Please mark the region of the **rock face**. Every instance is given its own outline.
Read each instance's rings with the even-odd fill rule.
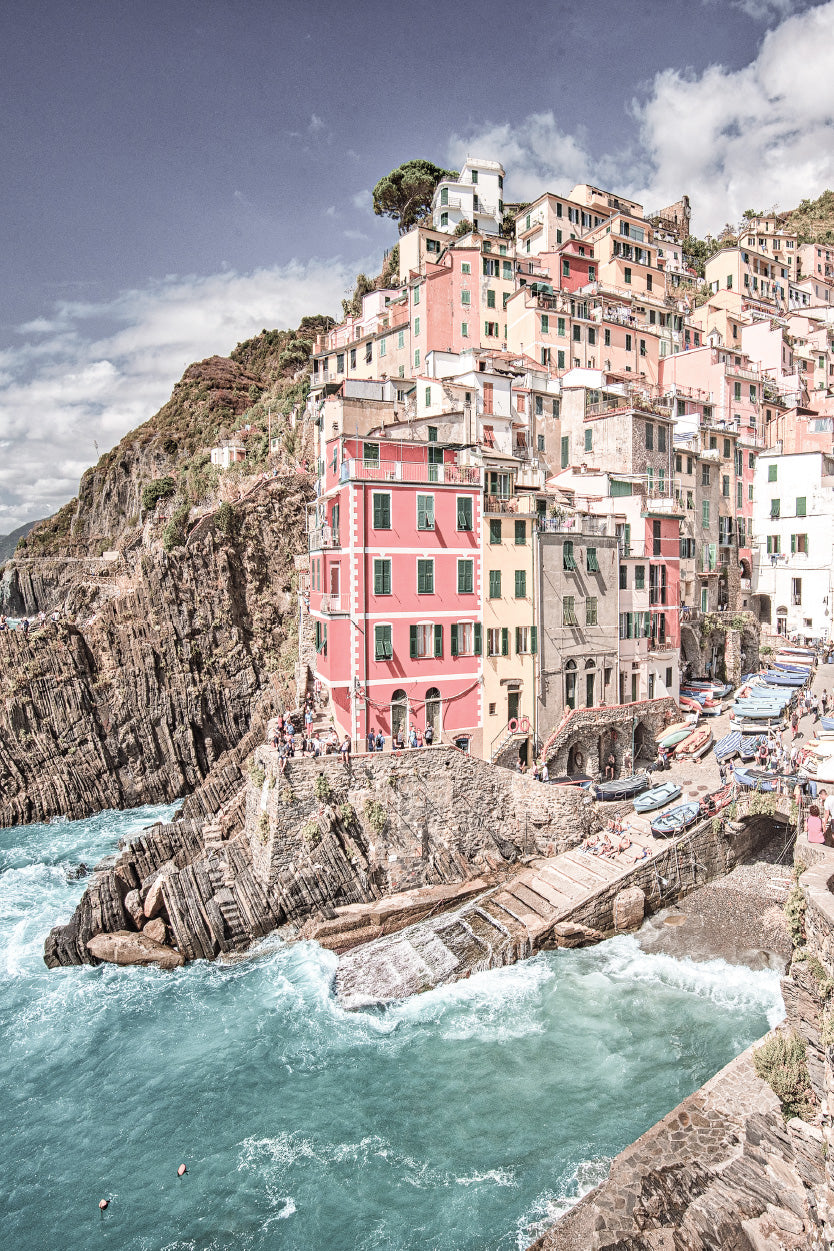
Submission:
[[[613,911],[614,928],[619,932],[637,928],[642,924],[645,913],[646,898],[643,890],[638,887],[631,887],[620,892],[614,900]]]
[[[131,567],[83,629],[61,623],[25,637],[17,632],[0,634],[0,825],[22,824],[61,814],[76,818],[101,809],[169,801],[195,790],[213,767],[253,728],[261,741],[265,721],[279,703],[296,702],[289,680],[294,659],[293,558],[303,543],[306,478],[295,474],[261,482],[252,494],[234,507],[234,531],[224,535],[209,516],[192,542],[167,553],[160,548],[136,553]],[[17,564],[8,573],[19,597],[52,607],[32,569]]]
[[[144,933],[133,933],[129,931],[118,931],[113,933],[99,935],[89,940],[87,946],[90,953],[96,960],[121,965],[150,965],[169,970],[183,966],[185,961],[179,952],[156,941],[150,936]]]

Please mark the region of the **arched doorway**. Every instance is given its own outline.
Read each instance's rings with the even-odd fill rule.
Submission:
[[[587,707],[593,707],[595,704],[595,680],[596,676],[595,669],[595,663],[593,659],[588,659],[585,664],[585,703]]]
[[[425,694],[425,713],[426,725],[432,728],[434,742],[438,742],[440,737],[441,723],[441,700],[439,688],[433,687],[427,690]]]
[[[788,609],[786,605],[781,605],[776,607],[776,620],[777,634],[782,635],[787,635],[787,623]]]
[[[576,706],[576,687],[577,675],[576,671],[577,667],[575,661],[571,659],[566,662],[565,667],[565,706],[573,710]]]
[[[404,739],[407,731],[408,709],[406,692],[402,689],[398,689],[393,692],[391,700],[391,727],[392,739],[397,737],[399,731]]]
[[[568,753],[567,772],[569,776],[582,775],[586,774],[588,763],[588,754],[582,742],[578,741],[572,745]]]
[[[770,596],[765,594],[757,594],[754,598],[754,611],[760,623],[764,625],[770,625],[772,621],[772,602]]]

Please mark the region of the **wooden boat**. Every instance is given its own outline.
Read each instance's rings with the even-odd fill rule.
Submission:
[[[738,753],[740,748],[742,737],[741,733],[737,731],[732,731],[714,744],[713,749],[716,759],[719,763],[729,759]]]
[[[751,789],[759,791],[773,791],[777,789],[778,779],[776,775],[769,774],[762,770],[733,768],[733,772],[736,783],[746,789]]]
[[[775,670],[768,670],[759,675],[770,685],[785,688],[787,687],[800,688],[806,685],[807,677],[804,673],[790,673],[785,671]]]
[[[690,801],[669,810],[651,822],[651,832],[658,837],[672,837],[686,829],[700,817],[700,803],[696,801]]]
[[[823,729],[829,731],[834,731],[834,717],[821,716],[821,724]]]
[[[679,797],[682,793],[681,786],[671,780],[652,787],[634,800],[634,811],[640,813],[648,812],[661,807]]]
[[[646,772],[615,780],[596,784],[595,791],[595,797],[599,800],[607,801],[632,798],[648,788],[649,782]]]
[[[581,788],[587,787],[593,783],[593,778],[587,775],[578,774],[569,776],[565,775],[549,778],[550,785],[574,786]]]
[[[716,814],[728,805],[734,797],[734,783],[730,782],[717,791],[710,794],[700,801],[701,811],[702,816],[711,816]]]
[[[674,752],[676,759],[682,758],[699,759],[709,748],[713,739],[712,731],[707,727],[698,727],[689,736],[675,747]]]
[[[700,714],[702,707],[699,702],[684,695],[679,696],[679,704],[682,710],[693,712]]]
[[[692,731],[692,726],[688,726],[683,728],[674,729],[669,732],[658,741],[658,746],[670,749],[674,747],[689,737]]]
[[[714,698],[721,699],[731,694],[733,689],[732,685],[715,682],[706,679],[702,680],[692,680],[684,684],[681,689],[691,688],[697,690],[701,690]]]
[[[713,701],[708,699],[705,703],[701,710],[703,716],[708,717],[721,715],[724,710],[723,704],[719,702]]]

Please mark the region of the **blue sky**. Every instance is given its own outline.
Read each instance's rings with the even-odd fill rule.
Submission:
[[[304,312],[336,311],[358,268],[374,269],[397,231],[370,211],[370,188],[383,173],[413,155],[455,165],[470,152],[504,161],[508,199],[524,199],[586,178],[644,198],[648,208],[690,193],[698,232],[719,228],[750,205],[785,207],[834,183],[834,0],[819,4],[774,0],[586,0],[582,3],[429,2],[293,5],[262,0],[77,0],[7,0],[0,15],[0,92],[2,96],[0,211],[7,238],[0,265],[0,532],[49,512],[73,495],[82,469],[162,404],[189,361],[230,348],[262,327],[293,325]]]

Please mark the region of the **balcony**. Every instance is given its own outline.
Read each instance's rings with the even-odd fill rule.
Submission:
[[[312,530],[308,534],[308,548],[309,552],[331,549],[337,549],[341,546],[338,526],[335,528],[325,524]]]
[[[570,537],[579,534],[594,536],[607,536],[610,532],[608,519],[603,517],[576,517],[572,516],[563,518],[553,517],[540,517],[537,521],[536,528],[539,533],[549,533],[564,534]]]
[[[323,594],[321,598],[320,611],[324,614],[332,616],[339,615],[348,615],[350,610],[347,596]]]
[[[480,487],[482,479],[480,467],[455,465],[451,463],[439,464],[384,460],[375,465],[356,459],[343,461],[340,473],[340,482],[350,481],[394,482],[439,485],[468,486]]]

